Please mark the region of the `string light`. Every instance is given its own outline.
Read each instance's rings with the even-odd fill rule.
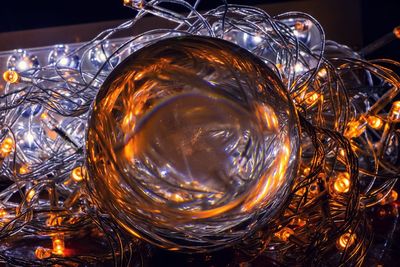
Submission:
[[[123,0],[124,5],[127,6],[132,6],[132,7],[140,9],[143,8],[146,3],[146,1],[144,0]]]
[[[383,122],[381,118],[377,116],[369,116],[367,120],[368,124],[368,125],[374,129],[378,130],[382,128],[383,124]]]
[[[393,29],[393,34],[394,34],[396,38],[400,39],[400,26],[398,26]]]
[[[399,122],[400,120],[400,101],[395,101],[392,105],[392,107],[390,115],[390,119],[394,122]]]
[[[26,201],[29,202],[32,200],[36,193],[34,189],[30,189],[28,192],[28,194],[26,196]]]
[[[365,124],[363,121],[357,120],[352,120],[354,121],[350,121],[347,125],[347,127],[345,131],[344,136],[348,138],[356,138],[360,136],[365,130]]]
[[[16,71],[12,70],[8,70],[3,73],[3,79],[8,83],[15,84],[13,83],[18,83],[20,81],[20,77],[18,73]]]
[[[337,241],[337,248],[340,250],[344,250],[349,247],[353,245],[355,241],[356,237],[356,235],[350,231],[340,236]]]
[[[37,247],[35,251],[35,254],[36,258],[41,260],[45,259],[50,258],[52,254],[51,253],[51,249],[49,249],[41,247]]]
[[[79,166],[79,167],[74,168],[71,173],[71,177],[75,182],[79,182],[83,180],[86,174],[85,168],[83,166]]]
[[[318,100],[320,98],[320,94],[319,94],[316,92],[311,92],[313,93],[309,93],[306,97],[305,101],[307,105],[311,106],[315,104]]]
[[[386,205],[394,202],[398,199],[398,195],[397,191],[393,190],[391,190],[389,194],[384,198],[381,200],[380,204],[382,205]],[[381,196],[382,198],[382,195]]]
[[[64,254],[65,247],[64,242],[64,235],[62,234],[58,234],[52,237],[53,251],[52,249],[53,254],[60,256],[63,256]]]
[[[327,70],[324,68],[322,68],[318,71],[317,75],[321,78],[325,78],[327,75]]]
[[[4,139],[0,146],[0,158],[4,158],[3,159],[9,155],[13,150],[14,146],[14,142],[12,138],[8,137]]]
[[[28,173],[29,172],[29,168],[26,166],[24,165],[20,167],[19,170],[19,174],[23,175]]]
[[[295,233],[294,232],[291,228],[285,227],[283,228],[279,231],[274,234],[276,237],[285,242],[287,242],[289,240],[290,236],[291,236]]]
[[[4,209],[0,209],[0,219],[6,217],[8,214],[6,210]]]
[[[337,177],[334,181],[333,185],[334,189],[337,193],[345,193],[349,192],[351,182],[350,181],[350,177],[349,173],[345,172],[343,173],[339,173]]]

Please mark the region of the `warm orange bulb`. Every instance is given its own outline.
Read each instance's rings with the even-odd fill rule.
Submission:
[[[290,236],[294,234],[294,231],[291,229],[287,227],[282,228],[280,231],[279,231],[274,234],[276,237],[285,242],[287,242],[289,240]]]
[[[351,231],[348,232],[344,234],[339,237],[336,244],[338,249],[340,250],[344,250],[345,248],[350,247],[354,243],[356,236],[355,234],[351,233]]]
[[[26,174],[30,171],[29,170],[27,166],[21,166],[19,169],[19,173],[22,175]]]
[[[354,121],[350,121],[347,125],[347,127],[345,131],[344,136],[348,138],[355,138],[360,136],[365,130],[365,123],[358,120],[352,120]]]
[[[37,247],[35,251],[35,255],[37,259],[45,259],[51,257],[51,250],[46,248],[41,247]]]
[[[326,77],[327,73],[327,70],[325,68],[321,68],[318,72],[317,75],[321,78],[322,78]]]
[[[398,194],[395,190],[391,190],[391,192],[379,203],[382,205],[390,204],[391,203],[397,200],[398,198]]]
[[[369,116],[367,120],[369,126],[374,129],[378,130],[383,127],[383,122],[381,118],[377,116]]]
[[[42,113],[40,117],[42,120],[46,120],[48,118],[48,114],[44,112],[45,113]]]
[[[350,175],[347,173],[340,173],[336,179],[334,181],[334,185],[333,183],[334,189],[335,191],[339,193],[346,193],[349,191],[350,187]]]
[[[14,142],[12,138],[8,137],[4,139],[0,146],[0,158],[4,158],[9,155],[12,151],[14,147]]]
[[[305,100],[306,104],[310,105],[314,105],[320,97],[320,93],[319,95],[317,92],[314,92],[307,94]]]
[[[400,40],[400,26],[395,27],[393,30],[393,34],[397,37],[395,38],[399,38]]]
[[[31,188],[26,196],[27,203],[28,202],[30,202],[33,198],[35,195],[35,190],[32,189]]]
[[[0,209],[0,218],[3,218],[8,215],[7,211],[4,209]]]
[[[174,193],[173,195],[172,193],[171,199],[175,202],[183,202],[185,200],[180,193]]]
[[[396,122],[400,121],[400,101],[395,101],[392,105],[391,111],[390,114],[390,119],[395,122]]]
[[[71,177],[74,181],[78,182],[82,181],[86,174],[85,168],[83,166],[79,166],[79,167],[74,168],[71,173]]]
[[[136,8],[143,8],[143,7],[145,3],[145,1],[143,0],[123,0],[123,4],[126,5],[130,5]]]
[[[61,234],[57,234],[59,235],[55,235],[52,239],[53,249],[53,254],[62,256],[63,254],[64,256],[64,251],[65,247],[64,242],[64,236]]]
[[[20,78],[19,74],[15,71],[12,70],[8,70],[3,73],[3,78],[7,83],[11,83],[11,84],[19,82]]]

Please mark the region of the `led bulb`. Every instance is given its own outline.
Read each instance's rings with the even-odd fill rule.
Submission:
[[[395,101],[392,105],[391,111],[390,114],[390,118],[392,122],[400,122],[400,101]]]
[[[21,166],[19,169],[19,174],[23,175],[28,173],[29,172],[29,168],[26,166]]]
[[[367,120],[369,126],[374,129],[378,130],[382,128],[383,124],[383,122],[381,118],[377,116],[369,116]]]
[[[115,52],[116,46],[108,41],[99,44],[93,48],[89,51],[89,59],[93,66],[93,67],[98,68],[103,68],[103,70],[109,70],[113,68],[118,64],[120,59],[118,56],[114,56],[110,59],[111,55]]]
[[[350,181],[350,176],[347,172],[345,173],[340,173],[334,181],[333,187],[336,192],[339,193],[346,193],[349,191],[351,182]]]
[[[279,231],[275,233],[275,236],[281,240],[285,242],[287,242],[289,240],[290,236],[294,234],[294,231],[291,229],[287,227],[282,228],[280,231]]]
[[[382,205],[384,205],[392,203],[398,199],[398,194],[395,190],[391,190],[391,192],[379,203]]]
[[[398,26],[393,29],[393,34],[394,34],[396,38],[400,39],[400,26]]]
[[[8,214],[6,210],[4,209],[0,209],[0,219],[1,219],[7,216]]]
[[[319,94],[316,92],[312,92],[308,94],[307,94],[305,98],[305,101],[307,105],[311,106],[315,104],[318,100],[320,98],[320,94]]]
[[[0,146],[0,158],[4,158],[8,156],[12,151],[14,147],[14,142],[12,138],[8,137],[4,139]]]
[[[339,237],[336,243],[337,247],[339,250],[343,250],[347,248],[348,247],[352,246],[357,236],[350,231],[344,234]]]
[[[27,194],[26,197],[26,201],[29,202],[32,200],[35,195],[36,192],[34,191],[36,190],[30,189]]]
[[[61,256],[64,255],[64,251],[65,247],[64,242],[64,236],[61,234],[57,234],[52,238],[53,250],[53,254]]]
[[[51,250],[46,248],[41,247],[37,247],[35,251],[35,255],[37,259],[45,259],[51,257]]]
[[[123,3],[126,6],[130,6],[136,9],[140,9],[143,8],[146,3],[146,1],[144,0],[124,0]]]
[[[71,177],[74,181],[78,182],[82,181],[86,174],[86,172],[84,168],[84,167],[79,166],[79,167],[74,168],[71,173]]]
[[[19,74],[15,71],[11,70],[8,70],[3,73],[3,79],[8,83],[14,84],[19,82],[20,78]]]
[[[365,123],[359,120],[352,120],[354,121],[350,121],[347,125],[347,127],[345,131],[344,136],[348,138],[356,138],[360,136],[365,130]]]
[[[64,45],[56,45],[52,51],[50,53],[48,59],[48,63],[51,65],[55,65],[58,67],[70,68],[73,69],[78,68],[80,59],[77,55],[74,55],[70,54],[70,51],[68,46]]]
[[[36,56],[28,54],[27,51],[23,50],[17,50],[14,54],[10,56],[7,63],[7,67],[8,69],[16,71],[20,73],[25,72],[33,72],[39,69],[40,65],[38,60]]]

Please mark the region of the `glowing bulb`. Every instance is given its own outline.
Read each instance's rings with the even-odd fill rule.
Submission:
[[[397,37],[395,38],[399,38],[400,40],[400,26],[395,27],[393,30],[393,34]]]
[[[306,99],[305,100],[306,104],[310,105],[310,106],[315,104],[320,97],[320,96],[321,95],[316,92],[312,92],[306,95]]]
[[[116,49],[115,45],[110,43],[111,42],[107,41],[105,42],[100,44],[96,46],[89,51],[89,59],[93,66],[97,68],[101,68],[100,67],[104,68],[104,70],[108,70],[116,66],[119,62],[120,58],[117,56],[113,56],[113,57],[109,59],[109,57],[113,54]]]
[[[26,196],[26,201],[29,202],[32,200],[36,193],[35,190],[31,189]]]
[[[63,45],[56,45],[52,51],[50,53],[48,59],[48,63],[51,65],[55,65],[59,67],[72,68],[78,68],[80,59],[77,55],[71,54],[70,55],[70,51],[69,46]]]
[[[32,146],[35,140],[35,137],[31,132],[27,132],[24,137],[24,140],[29,144],[27,145]]]
[[[390,118],[393,122],[397,122],[400,121],[400,101],[395,101],[392,105],[391,111],[390,114]]]
[[[297,63],[296,63],[294,67],[294,71],[297,73],[303,72],[304,70],[304,65],[299,62]]]
[[[294,25],[294,29],[297,31],[304,31],[308,29],[308,25],[304,22],[298,21],[296,21]]]
[[[8,60],[7,64],[7,68],[11,70],[14,70],[18,72],[30,71],[34,71],[38,69],[40,66],[39,62],[36,56],[28,55],[27,51],[21,50],[17,50]]]
[[[144,0],[124,0],[123,3],[123,4],[127,6],[131,6],[135,8],[143,8],[146,3],[146,1]]]
[[[348,232],[344,234],[339,237],[336,244],[338,249],[340,250],[344,250],[345,248],[350,247],[354,243],[356,236],[355,234],[351,233],[351,231]]]
[[[335,178],[333,186],[335,191],[339,193],[346,193],[349,191],[350,187],[350,175],[347,173],[340,173],[336,179]]]
[[[373,128],[373,129],[377,129],[377,130],[381,128],[383,126],[383,122],[382,119],[376,116],[369,116],[367,120],[369,126]]]
[[[4,209],[0,209],[0,218],[3,218],[7,216],[8,214],[6,210]]]
[[[22,175],[27,174],[29,170],[30,169],[26,166],[21,166],[19,169],[19,173]]]
[[[3,79],[8,83],[14,84],[15,83],[19,82],[20,78],[19,74],[15,71],[11,70],[8,70],[3,73]]]
[[[397,200],[398,198],[398,194],[395,190],[391,190],[391,192],[379,203],[382,205],[390,204],[391,203]]]
[[[285,242],[287,242],[289,240],[290,236],[294,234],[294,231],[291,229],[287,227],[284,227],[284,228],[274,234],[276,237]]]
[[[347,127],[345,131],[344,136],[348,138],[355,138],[360,136],[365,130],[365,123],[362,122],[358,120],[352,120],[354,121],[350,121],[347,125]]]
[[[262,39],[260,35],[257,35],[253,37],[253,41],[256,43],[260,43],[262,40]]]
[[[327,70],[325,68],[321,68],[318,72],[317,75],[321,78],[323,78],[327,76]]]
[[[0,158],[4,158],[9,155],[12,151],[14,147],[14,142],[12,138],[8,137],[4,139],[0,146]]]
[[[176,194],[173,194],[171,199],[176,202],[182,202],[186,200],[182,197],[182,195],[178,193],[174,193]]]
[[[35,255],[37,259],[45,259],[51,257],[51,250],[46,248],[41,247],[37,247],[35,251]]]
[[[64,242],[64,238],[62,234],[57,234],[59,235],[55,235],[52,239],[53,249],[53,254],[62,256],[63,254],[64,256],[64,248],[65,250]]]
[[[71,177],[74,181],[78,182],[82,181],[85,175],[86,175],[86,171],[85,171],[84,167],[80,167],[82,166],[78,167],[77,167],[73,169],[71,173]]]

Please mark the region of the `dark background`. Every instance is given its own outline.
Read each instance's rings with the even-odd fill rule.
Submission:
[[[120,20],[130,18],[134,15],[134,11],[122,5],[122,0],[34,0],[17,0],[13,1],[3,0],[0,4],[0,33],[11,32],[34,29],[88,23],[93,23],[114,20]],[[400,0],[353,0],[341,1],[331,0],[339,5],[342,10],[354,9],[354,12],[359,12],[361,16],[356,18],[360,21],[361,42],[346,43],[349,45],[358,48],[371,42],[391,31],[395,26],[400,25]],[[285,3],[284,8],[281,12],[291,11],[291,7],[296,5],[304,0],[231,0],[228,2],[243,4],[252,5]],[[400,40],[396,40],[378,51],[370,55],[371,58],[384,57],[400,60]],[[207,9],[222,4],[222,0],[203,0],[200,9]],[[342,18],[340,11],[335,14],[329,14],[325,11],[322,11],[319,17],[330,17],[334,15],[339,23]],[[340,24],[340,30],[345,35],[351,29],[351,25],[347,28]],[[324,1],[318,0],[314,0],[310,6],[315,5],[321,4]],[[308,10],[298,10],[300,11],[309,12]],[[0,42],[5,42],[4,37]],[[47,38],[43,35],[42,39]]]

